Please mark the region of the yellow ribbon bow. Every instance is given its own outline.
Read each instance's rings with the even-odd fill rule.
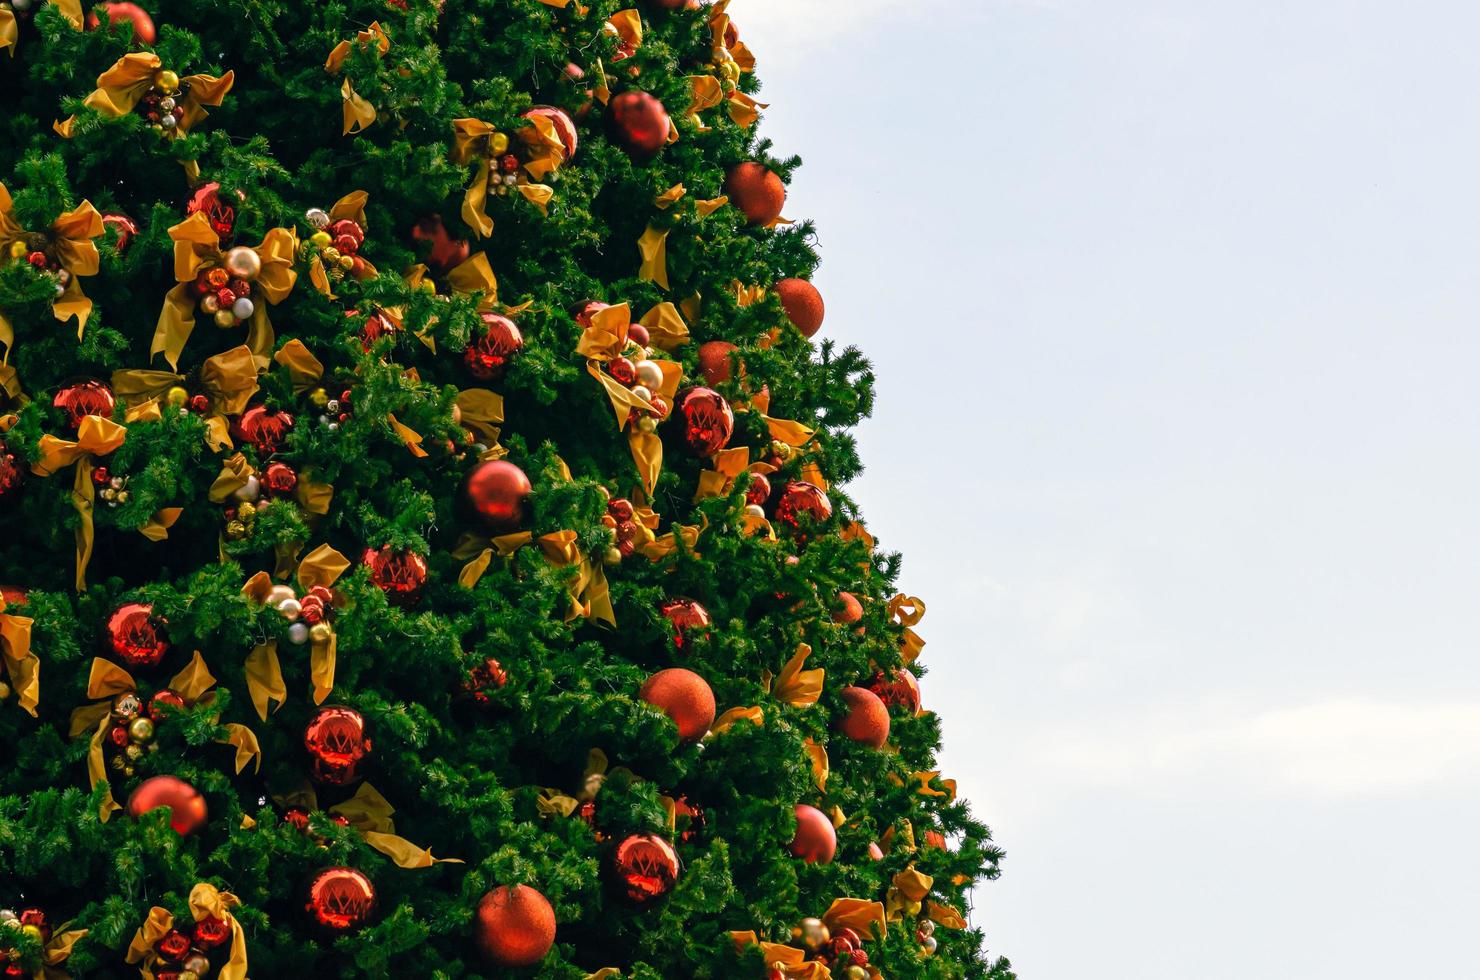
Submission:
[[[76,546],[75,587],[80,592],[85,590],[85,575],[94,545],[93,506],[95,492],[92,477],[95,457],[108,455],[122,445],[126,436],[126,427],[99,416],[87,416],[80,423],[77,441],[70,441],[48,434],[42,436],[39,445],[42,457],[32,468],[32,472],[46,478],[68,465],[76,464],[73,488],[73,504],[80,518],[79,525],[75,533]]]
[[[255,648],[248,657],[247,674],[249,693],[261,717],[266,720],[268,699],[284,701],[286,693],[274,639]],[[349,560],[327,544],[321,544],[298,563],[296,577],[300,589],[306,592],[316,586],[331,587],[350,566]],[[334,687],[337,656],[337,639],[331,625],[325,636],[311,639],[310,673],[312,684],[312,697],[315,704],[322,704]],[[274,584],[267,572],[258,572],[245,583],[241,593],[260,605],[265,604]]]
[[[459,859],[434,857],[430,849],[422,848],[395,834],[395,826],[392,816],[396,811],[381,793],[366,781],[360,785],[354,796],[328,808],[327,812],[344,818],[369,846],[391,858],[396,865],[405,869],[424,869],[439,863],[466,863]],[[292,791],[273,797],[280,805],[301,807],[311,812],[319,810],[317,794],[306,782]]]
[[[374,47],[378,57],[383,58],[391,46],[390,39],[378,22],[374,22],[368,30],[358,32],[354,41],[341,41],[333,48],[325,63],[325,70],[332,74],[339,74],[354,47]],[[362,131],[375,122],[377,115],[375,107],[355,91],[349,79],[345,78],[342,83],[341,90],[343,101],[342,119],[343,125],[342,136]]]
[[[771,672],[767,669],[762,676],[762,687],[779,700],[796,708],[815,704],[820,698],[825,679],[825,668],[803,669],[806,660],[812,653],[812,648],[807,643],[799,643],[794,654],[782,668],[773,685]]]
[[[453,557],[468,560],[459,574],[459,583],[466,588],[473,588],[485,573],[495,554],[501,557],[511,557],[519,548],[532,544],[536,545],[548,563],[556,568],[573,568],[574,572],[566,586],[571,601],[564,620],[569,621],[582,616],[616,625],[604,569],[579,548],[575,531],[563,530],[536,537],[530,531],[518,532],[489,539],[467,534],[452,551]]]
[[[199,373],[199,385],[211,402],[210,415],[206,418],[207,432],[206,443],[214,452],[232,447],[226,416],[240,414],[259,389],[259,366],[250,348],[243,345],[206,359]],[[130,409],[160,400],[171,387],[182,385],[186,380],[184,376],[170,371],[147,369],[127,369],[114,372],[110,381],[114,392]]]
[[[104,228],[100,213],[86,199],[75,208],[59,216],[46,232],[31,233],[20,227],[13,214],[13,201],[4,184],[0,182],[0,264],[13,260],[23,260],[26,254],[39,251],[55,261],[68,275],[63,291],[52,303],[54,317],[62,323],[76,317],[79,341],[94,305],[81,291],[80,277],[97,275],[101,258],[93,240],[103,234]],[[6,348],[6,358],[14,341],[12,325],[0,312],[0,346]]]
[[[182,113],[177,125],[164,131],[166,138],[174,139],[187,133],[208,115],[206,107],[219,106],[234,85],[234,71],[219,77],[197,74],[175,79],[173,73],[162,69],[159,56],[149,52],[135,52],[126,55],[98,77],[96,89],[85,98],[84,104],[106,117],[119,118],[130,113],[151,88],[176,82],[179,90],[174,97]],[[75,121],[74,116],[54,124],[55,131],[65,138],[71,138]]]
[[[167,293],[151,344],[151,357],[162,353],[172,369],[178,370],[178,360],[195,326],[197,299],[192,286],[199,273],[224,266],[226,257],[221,250],[219,237],[203,213],[196,213],[168,230],[174,242],[174,273],[178,284]],[[297,273],[293,266],[297,242],[296,233],[286,228],[275,228],[268,231],[261,244],[252,249],[260,261],[260,270],[253,281],[254,310],[250,319],[246,343],[260,368],[266,369],[274,344],[274,334],[267,313],[267,304],[277,305],[288,296],[296,282]]]
[[[479,295],[478,310],[484,311],[493,309],[498,303],[497,280],[485,253],[479,252],[472,255],[447,273],[445,278],[448,288],[454,295],[465,296]],[[427,289],[435,294],[436,287],[429,270],[423,263],[411,267],[404,276],[405,281],[411,289]]]
[[[475,161],[477,166],[472,180],[466,188],[461,211],[462,218],[480,239],[491,235],[494,225],[486,210],[490,188],[499,177],[495,166],[498,155],[494,149],[496,139],[508,140],[490,124],[474,118],[465,117],[453,120],[453,142],[450,160],[461,166]],[[565,146],[548,117],[534,116],[514,134],[524,147],[515,190],[544,214],[553,195],[553,188],[538,181],[556,170],[565,162]]]
[[[13,58],[18,40],[18,23],[12,8],[8,6],[0,9],[0,50],[7,50],[9,55]],[[52,5],[56,6],[65,19],[78,31],[83,30],[83,18],[80,0],[52,0]]]
[[[31,618],[7,613],[4,599],[0,597],[0,656],[9,677],[9,683],[16,693],[21,707],[33,717],[37,716],[36,706],[39,702],[39,658],[31,649],[31,631],[33,622]]]
[[[759,945],[767,966],[780,972],[787,980],[831,980],[832,974],[826,965],[818,960],[807,960],[805,950],[783,944],[760,941],[754,931],[735,931],[730,933],[732,941],[739,952],[753,945]]]
[[[337,200],[328,213],[331,222],[346,219],[353,221],[363,230],[368,232],[368,220],[365,213],[365,206],[368,200],[368,191],[355,191]],[[331,290],[329,277],[320,254],[316,252],[313,256],[309,268],[309,278],[314,287],[330,299],[336,298]],[[364,277],[369,278],[378,275],[378,271],[367,261],[361,258],[362,263],[366,270]]]
[[[227,923],[231,927],[232,938],[227,962],[222,965],[216,976],[220,980],[246,980],[248,965],[244,930],[231,912],[242,904],[234,894],[219,891],[215,886],[202,882],[192,888],[189,898],[190,912],[195,923],[212,916]],[[155,905],[133,938],[126,955],[126,962],[140,965],[141,976],[146,980],[155,980],[155,970],[165,965],[155,950],[156,943],[174,927],[174,916],[166,909]]]

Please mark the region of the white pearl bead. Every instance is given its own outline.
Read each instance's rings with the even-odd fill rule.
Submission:
[[[115,476],[110,478],[109,485],[114,489],[122,489],[125,482],[122,477]]]
[[[234,492],[233,496],[240,501],[252,502],[257,500],[260,495],[260,484],[258,480],[255,476],[249,476],[245,484],[240,488]]]
[[[301,614],[301,604],[299,600],[295,598],[288,598],[277,604],[276,609],[283,617],[291,622],[297,620]]]
[[[652,397],[652,393],[650,389],[643,385],[639,384],[632,387],[631,391],[634,396],[648,402]]]
[[[309,627],[305,624],[301,622],[295,622],[288,628],[288,638],[290,642],[295,645],[302,645],[308,641],[309,637]]]
[[[240,320],[247,320],[255,313],[255,307],[253,301],[247,297],[240,297],[234,303],[232,309],[233,314]]]
[[[30,9],[32,5],[32,0],[12,0],[11,6],[18,11],[25,11]]]
[[[306,211],[305,216],[309,224],[316,229],[321,230],[327,228],[330,222],[330,217],[327,212],[319,208],[311,208]]]
[[[748,504],[744,509],[744,514],[759,518],[765,518],[765,513],[764,508],[759,505],[753,504]]]
[[[271,587],[266,600],[267,604],[275,607],[289,599],[296,599],[296,593],[292,587],[284,584],[279,584]]]
[[[662,369],[656,362],[649,360],[641,360],[635,365],[636,373],[639,383],[651,389],[658,389],[662,384],[664,378]]]

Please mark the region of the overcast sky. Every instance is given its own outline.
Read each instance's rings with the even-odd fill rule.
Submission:
[[[877,415],[860,433],[868,472],[852,486],[883,546],[905,552],[903,587],[927,600],[924,700],[946,721],[945,766],[1008,851],[1004,878],[981,889],[973,919],[1028,980],[1347,980],[1474,977],[1480,902],[1480,329],[1480,58],[1480,6],[1455,0],[733,0],[731,11],[760,60],[767,136],[805,158],[786,213],[819,221],[827,336],[865,348],[881,376]]]

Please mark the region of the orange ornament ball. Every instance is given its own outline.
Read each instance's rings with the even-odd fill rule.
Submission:
[[[780,217],[786,196],[785,186],[778,175],[760,163],[744,162],[733,167],[728,171],[723,186],[724,193],[729,197],[731,203],[743,213],[749,223],[756,225],[767,225]]]
[[[824,303],[820,293],[812,283],[799,278],[787,278],[777,283],[775,289],[788,318],[804,336],[810,338],[820,330],[824,319]]]
[[[700,346],[698,353],[698,364],[700,372],[708,384],[715,385],[730,380],[732,373],[731,354],[738,348],[729,342],[716,340],[707,342]]]
[[[128,798],[127,812],[136,819],[153,810],[167,806],[171,811],[170,824],[176,833],[186,837],[206,824],[208,817],[206,801],[196,788],[174,776],[156,776],[143,781]]]
[[[863,609],[859,599],[850,592],[842,591],[838,593],[832,617],[834,622],[845,625],[858,622],[863,617]]]
[[[102,4],[101,8],[112,24],[128,21],[132,23],[135,39],[146,45],[153,45],[156,40],[156,27],[149,14],[136,4],[129,2],[111,2]],[[95,11],[88,14],[87,25],[89,30],[97,29],[101,21]]]
[[[880,748],[887,742],[890,726],[888,709],[880,698],[870,690],[855,686],[849,686],[840,691],[848,712],[838,724],[843,734],[855,741],[874,748]]]
[[[677,724],[681,739],[686,742],[697,742],[710,729],[716,714],[716,704],[712,690],[704,679],[692,671],[681,668],[669,668],[653,674],[643,685],[639,692],[639,698],[663,711]]]
[[[538,890],[526,885],[512,887],[500,886],[485,894],[480,901],[475,921],[475,940],[482,953],[494,964],[504,967],[526,967],[540,962],[554,943],[556,932],[554,911],[548,900]]]
[[[837,842],[835,829],[830,819],[820,809],[804,804],[798,804],[795,808],[797,830],[789,848],[791,854],[808,862],[826,864],[832,861],[836,851]]]

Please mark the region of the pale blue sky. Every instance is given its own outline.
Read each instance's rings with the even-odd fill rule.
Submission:
[[[1474,378],[1480,361],[1480,112],[1480,7],[1451,0],[1247,0],[1241,3],[1139,0],[734,0],[730,9],[761,62],[768,136],[805,158],[786,213],[819,221],[828,337],[864,347],[881,376],[877,416],[860,432],[868,472],[853,488],[883,545],[906,553],[903,587],[927,600],[924,701],[946,719],[945,765],[1009,853],[1003,880],[982,889],[973,918],[1028,980],[1347,980],[1474,977],[1480,882],[1480,400]]]

